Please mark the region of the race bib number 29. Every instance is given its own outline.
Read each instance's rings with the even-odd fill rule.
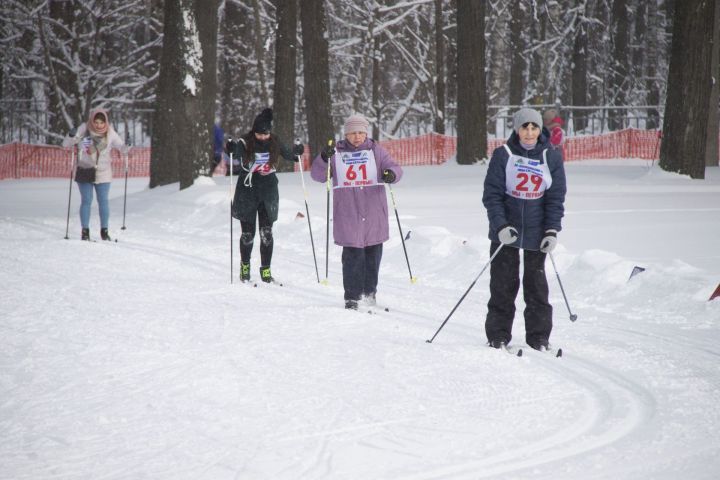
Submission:
[[[517,198],[530,200],[540,198],[544,195],[545,190],[551,186],[552,182],[552,177],[547,166],[547,162],[542,162],[517,155],[511,154],[508,160],[506,170],[506,194],[510,195]]]
[[[338,179],[336,188],[348,188],[370,186],[377,184],[377,168],[373,150],[362,150],[357,152],[338,152],[335,156],[335,163],[337,179]]]

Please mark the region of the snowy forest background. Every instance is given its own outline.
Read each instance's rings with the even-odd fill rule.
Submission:
[[[525,1],[375,0],[361,4],[352,1],[188,0],[8,0],[0,6],[2,142],[17,141],[57,144],[66,131],[83,121],[92,107],[110,108],[118,130],[135,145],[154,145],[151,178],[151,186],[176,181],[187,187],[208,163],[211,150],[209,131],[217,118],[230,137],[246,132],[256,114],[267,105],[275,107],[275,130],[282,139],[302,138],[313,154],[330,135],[339,134],[343,118],[357,110],[372,119],[372,137],[381,140],[434,132],[458,136],[458,163],[473,163],[485,157],[486,139],[517,105],[558,106],[575,135],[631,128],[662,128],[666,98],[672,98],[681,108],[695,100],[688,98],[688,83],[699,84],[694,94],[705,104],[695,119],[680,118],[675,122],[695,131],[699,127],[717,133],[717,90],[710,78],[718,71],[718,51],[697,46],[717,45],[718,8],[713,0],[545,0]],[[669,96],[674,26],[684,36],[675,41],[679,60],[677,84],[685,90]],[[668,169],[702,178],[699,170],[680,164]],[[717,158],[717,141],[702,146],[708,158]],[[178,152],[193,152],[191,164],[183,165]],[[665,153],[665,165],[679,159]],[[673,152],[687,150],[680,144]]]

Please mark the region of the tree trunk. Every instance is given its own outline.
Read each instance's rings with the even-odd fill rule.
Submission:
[[[526,28],[524,16],[524,11],[521,5],[521,0],[514,0],[511,11],[510,28],[510,59],[509,57],[510,70],[509,101],[510,105],[519,105],[523,104],[524,94],[524,83],[523,76],[526,63],[524,57],[521,52],[523,51],[522,36],[523,28]]]
[[[664,136],[660,153],[660,165],[664,170],[688,175],[692,178],[700,179],[704,178],[707,141],[707,125],[712,76],[711,68],[712,58],[713,21],[715,17],[714,0],[686,0],[682,7],[675,10],[667,95],[664,120]]]
[[[588,104],[588,88],[587,84],[588,72],[588,65],[587,61],[588,51],[588,34],[587,25],[583,15],[579,17],[576,23],[576,34],[573,45],[572,60],[573,65],[572,70],[572,104],[575,106],[584,106]],[[576,131],[581,131],[585,129],[587,125],[586,112],[580,110],[576,110],[577,116],[573,115],[573,126]]]
[[[610,76],[609,92],[611,105],[622,106],[626,105],[626,99],[629,82],[629,54],[628,50],[629,40],[629,22],[627,4],[628,0],[613,0],[612,15],[612,35],[613,47],[611,57],[613,61]],[[608,124],[611,131],[623,129],[625,127],[623,119],[626,111],[620,110],[610,110]]]
[[[433,128],[436,133],[445,134],[445,53],[443,25],[443,0],[435,0],[434,4],[435,24],[435,101],[436,105]]]
[[[263,33],[260,12],[259,0],[252,0],[254,27],[254,38],[255,54],[257,65],[257,69],[260,93],[259,93],[264,105],[270,106],[270,100],[268,92],[266,79],[267,77],[264,59],[265,57],[263,47],[264,36]]]
[[[719,160],[719,147],[718,142],[720,123],[720,0],[714,0],[715,4],[715,13],[712,54],[711,67],[711,74],[713,78],[711,93],[709,101],[708,126],[706,154],[705,166],[718,166]]]
[[[207,175],[212,175],[211,169],[214,153],[214,121],[217,110],[218,87],[217,78],[217,61],[218,23],[218,10],[221,0],[194,0],[195,9],[202,53],[202,61],[203,65],[201,74],[202,92],[201,100],[203,113],[200,120],[205,123],[206,134],[204,143],[205,149],[202,156],[197,160],[196,171],[202,171],[207,170]]]
[[[380,47],[380,40],[379,36],[374,36],[372,40],[373,44],[372,53],[372,95],[371,102],[374,121],[372,121],[372,138],[380,141],[380,125],[381,115],[380,92],[381,77],[380,60],[381,56]]]
[[[457,10],[458,79],[457,122],[457,163],[462,164],[473,164],[487,157],[487,127],[485,121],[487,114],[487,96],[485,81],[485,39],[484,35],[485,15],[485,2],[458,1]]]
[[[205,62],[202,45],[198,45],[197,39],[206,38],[201,32],[208,25],[198,26],[194,0],[167,0],[165,4],[163,44],[156,104],[153,121],[150,188],[180,181],[180,190],[189,187],[209,163],[210,155],[207,146],[212,137],[208,136],[207,102],[204,98],[203,70],[216,67]]]
[[[303,7],[301,11],[301,23],[302,31],[305,95],[305,110],[307,118],[309,142],[312,158],[316,156],[329,139],[336,139],[331,114],[331,99],[329,83],[329,61],[328,42],[325,36],[327,25],[324,0],[303,0]]]
[[[647,41],[645,55],[645,67],[647,98],[647,104],[653,106],[660,104],[660,83],[657,78],[658,72],[658,64],[660,57],[660,37],[661,33],[658,21],[658,13],[655,8],[649,8],[647,20]],[[646,124],[646,129],[660,129],[660,118],[658,109],[649,109]]]
[[[273,108],[274,112],[274,129],[280,140],[289,146],[294,140],[294,126],[296,91],[297,85],[296,79],[297,0],[276,0],[276,9],[277,23],[275,53],[275,75]],[[293,171],[293,166],[286,162],[279,162],[278,171]]]

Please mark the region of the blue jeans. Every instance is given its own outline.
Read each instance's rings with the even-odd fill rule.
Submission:
[[[101,228],[108,228],[109,220],[109,203],[108,199],[111,182],[101,183],[77,182],[78,187],[81,195],[80,216],[82,228],[89,228],[91,207],[93,196],[93,187],[97,194],[97,198],[101,225]]]

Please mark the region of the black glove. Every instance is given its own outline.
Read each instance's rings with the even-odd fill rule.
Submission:
[[[236,153],[235,152],[236,146],[236,142],[229,138],[225,145],[225,151],[228,155]]]
[[[382,178],[383,182],[390,184],[394,183],[396,179],[396,175],[395,174],[392,170],[387,169],[383,171]]]
[[[77,133],[77,129],[78,128],[75,127],[71,128],[67,135],[70,137],[75,137]]]
[[[327,162],[336,152],[334,145],[335,144],[333,144],[325,146],[321,152],[321,157]]]
[[[300,143],[295,143],[294,147],[293,148],[293,155],[297,157],[298,156],[302,156],[304,153],[304,145]]]

